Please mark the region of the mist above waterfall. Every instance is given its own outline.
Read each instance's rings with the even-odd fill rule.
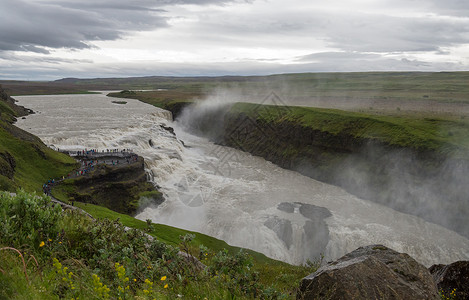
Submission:
[[[175,121],[185,130],[192,133],[206,137],[210,139],[215,139],[223,134],[224,130],[224,121],[225,115],[229,110],[232,104],[238,102],[242,101],[242,97],[237,91],[226,89],[217,89],[204,99],[196,102],[184,108],[180,115]]]

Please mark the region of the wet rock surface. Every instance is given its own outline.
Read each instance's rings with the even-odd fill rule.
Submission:
[[[296,202],[296,204],[300,204],[299,211],[304,217],[305,217],[311,220],[317,220],[321,219],[322,220],[328,217],[332,216],[332,215],[329,210],[323,207],[316,206],[314,205]]]
[[[460,261],[447,265],[433,265],[429,270],[432,275],[435,282],[439,291],[444,295],[453,299],[469,299],[469,261]],[[449,296],[453,294],[455,296]]]
[[[440,299],[431,274],[427,269],[405,253],[400,253],[381,245],[371,245],[365,247],[361,247],[337,260],[322,267],[312,274],[306,277],[301,281],[297,299],[423,299]]]
[[[314,205],[297,202],[290,203],[288,202],[283,202],[277,205],[277,209],[283,212],[290,214],[298,213],[308,220],[305,221],[303,227],[303,233],[304,244],[309,247],[305,253],[309,253],[306,258],[312,261],[319,260],[324,253],[329,240],[329,230],[325,219],[332,215],[328,209]],[[290,248],[293,242],[292,232],[293,232],[291,221],[274,217],[267,220],[264,224],[265,225],[276,233],[279,238],[286,244],[287,248]]]
[[[283,219],[279,219],[278,217],[272,217],[265,222],[264,225],[275,232],[276,232],[277,236],[283,241],[288,249],[291,247],[293,238],[293,230],[292,226],[291,221]]]
[[[285,202],[281,202],[283,203],[278,204],[277,209],[288,213],[293,213],[295,208],[295,205],[291,203]]]
[[[309,255],[308,259],[312,261],[320,260],[326,249],[326,247],[329,241],[329,230],[326,223],[321,218],[316,220],[306,221],[304,227],[306,241],[305,245],[308,245],[309,249]]]

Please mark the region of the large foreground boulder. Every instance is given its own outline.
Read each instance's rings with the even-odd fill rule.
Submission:
[[[437,288],[429,271],[407,254],[398,252],[381,245],[371,245],[365,247],[361,247],[337,260],[322,267],[316,272],[304,278],[301,282],[299,291],[296,299],[398,299],[439,299]]]
[[[432,275],[439,291],[444,295],[448,297],[452,297],[455,299],[469,299],[469,261],[459,261],[448,265],[434,265],[429,269]]]

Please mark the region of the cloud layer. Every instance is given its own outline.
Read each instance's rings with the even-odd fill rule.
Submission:
[[[0,78],[7,79],[78,77],[95,77],[99,75],[126,76],[125,72],[132,70],[132,75],[175,75],[265,74],[275,72],[398,70],[466,70],[469,63],[469,2],[456,0],[393,0],[331,0],[323,3],[305,0],[260,0],[253,1],[181,0],[1,0],[0,5]]]

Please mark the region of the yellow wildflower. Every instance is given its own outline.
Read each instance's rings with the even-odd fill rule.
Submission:
[[[165,281],[167,278],[167,276],[163,276],[162,278],[161,276],[161,281]]]
[[[164,287],[165,289],[168,288],[168,284],[167,283]]]
[[[41,241],[40,245],[39,243],[39,247],[43,247],[45,245],[44,241]]]
[[[53,240],[49,238],[48,241],[51,242]]]

